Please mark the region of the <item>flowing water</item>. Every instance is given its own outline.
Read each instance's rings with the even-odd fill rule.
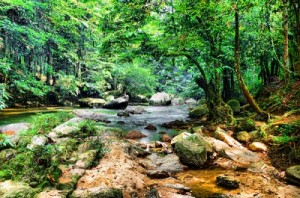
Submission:
[[[181,106],[146,106],[142,107],[147,111],[145,113],[141,114],[130,115],[130,117],[121,117],[117,116],[117,113],[122,110],[95,109],[87,109],[85,110],[101,113],[111,122],[108,126],[118,127],[126,131],[133,130],[139,130],[147,136],[147,137],[141,139],[141,142],[149,142],[153,140],[157,140],[159,138],[158,133],[163,131],[170,135],[173,135],[177,132],[174,130],[166,129],[160,126],[161,124],[177,120],[186,120],[188,117],[188,108],[185,104]],[[63,108],[59,107],[44,107],[40,108],[11,108],[5,109],[0,112],[0,126],[2,125],[21,122],[29,122],[32,115],[36,115],[38,113],[49,113],[54,114],[60,112],[69,112],[74,110],[78,108],[68,107]],[[151,131],[144,129],[148,124],[152,124],[157,127],[157,131]],[[128,108],[133,109],[139,106],[128,106]]]

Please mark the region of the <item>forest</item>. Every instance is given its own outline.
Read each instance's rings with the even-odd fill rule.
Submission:
[[[276,191],[268,193],[279,197],[299,196],[300,169],[300,0],[107,0],[0,0],[0,125],[9,124],[1,120],[21,110],[36,113],[28,125],[17,125],[4,131],[6,126],[0,126],[0,197],[35,197],[38,193],[51,192],[47,194],[39,194],[39,197],[51,197],[52,189],[62,197],[175,197],[161,192],[174,193],[175,189],[192,197],[222,197],[251,194],[251,190],[242,192],[218,190],[206,193],[185,177],[189,173],[179,173],[176,178],[181,178],[191,190],[180,187],[165,191],[166,187],[157,180],[166,172],[170,178],[175,173],[161,170],[153,175],[150,168],[147,174],[124,172],[137,178],[155,177],[155,182],[145,182],[140,187],[136,179],[136,187],[121,187],[126,179],[105,187],[110,190],[93,191],[79,182],[86,176],[76,169],[76,176],[65,166],[83,163],[83,169],[87,172],[100,165],[96,161],[106,159],[102,164],[111,165],[105,155],[113,152],[118,160],[130,161],[124,153],[120,142],[135,138],[127,138],[129,133],[142,126],[131,120],[137,116],[147,124],[146,130],[166,130],[154,134],[150,142],[128,142],[129,155],[147,156],[150,147],[152,154],[171,156],[169,152],[177,154],[183,164],[193,168],[189,174],[193,176],[195,166],[202,170],[215,165],[223,154],[232,161],[233,171],[228,174],[236,174],[236,170],[256,170],[256,156],[246,152],[243,163],[235,159],[234,154],[220,151],[221,143],[208,138],[214,136],[231,147],[262,152],[264,163],[271,167],[262,173],[275,180],[269,188],[273,188],[278,179],[283,192],[295,194],[280,194]],[[176,140],[177,135],[184,139],[186,134],[196,137],[197,143],[191,140],[197,146],[205,147],[205,162],[200,163],[198,159],[184,157],[193,148],[185,148],[185,140]],[[5,182],[21,179],[30,186],[20,188],[10,184],[17,191],[15,196],[5,193]],[[46,108],[71,108],[71,112],[55,112],[56,117],[42,111]],[[225,181],[225,188],[217,176],[218,185],[228,190],[236,189],[235,180]],[[118,143],[112,147],[103,132],[110,131]],[[256,142],[266,144],[268,148],[253,149],[251,145]],[[158,104],[151,99],[157,94],[162,94],[162,103]],[[22,131],[21,140],[14,142],[16,131]],[[66,172],[72,175],[72,182],[64,182]],[[74,157],[75,149],[88,155]],[[252,156],[250,166],[246,165],[246,155]],[[137,168],[142,162],[134,160],[132,167]],[[163,122],[152,120],[151,115],[159,117]],[[111,103],[126,100],[125,105],[121,102],[115,107]],[[279,172],[270,177],[271,168]],[[260,191],[260,196],[267,197],[268,192]],[[212,179],[219,172],[213,168]],[[32,163],[37,164],[32,168],[28,168]],[[240,185],[245,185],[240,177]],[[176,120],[168,119],[174,115]],[[89,161],[90,154],[95,157]],[[259,179],[251,175],[254,181]],[[198,149],[195,156],[200,156]],[[62,139],[68,137],[68,142]],[[92,142],[89,138],[95,137]]]

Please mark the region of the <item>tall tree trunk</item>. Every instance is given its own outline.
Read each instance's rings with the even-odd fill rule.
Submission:
[[[235,66],[237,77],[238,83],[247,101],[250,105],[255,111],[257,113],[264,116],[268,114],[261,109],[258,105],[249,91],[242,77],[240,69],[239,60],[240,62],[239,51],[239,12],[238,8],[236,8],[235,15]],[[268,119],[268,116],[267,117]]]
[[[216,123],[227,123],[232,124],[234,121],[233,114],[231,109],[223,100],[218,87],[217,83],[221,83],[217,81],[219,80],[214,81],[212,80],[208,81],[207,77],[205,72],[197,60],[190,55],[186,54],[185,55],[190,61],[194,63],[199,70],[201,75],[201,77],[196,80],[196,82],[200,88],[201,87],[204,91],[206,96],[206,103],[209,111],[208,120],[213,122]]]
[[[284,39],[284,48],[283,63],[283,67],[284,71],[285,79],[284,79],[287,84],[289,81],[289,74],[288,57],[288,21],[287,4],[287,0],[282,0],[283,4],[283,21]]]

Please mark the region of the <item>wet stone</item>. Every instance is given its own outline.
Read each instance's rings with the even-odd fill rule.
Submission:
[[[232,178],[227,176],[221,175],[222,176],[218,176],[217,179],[217,185],[224,188],[229,189],[235,189],[239,188],[239,182],[236,180]]]

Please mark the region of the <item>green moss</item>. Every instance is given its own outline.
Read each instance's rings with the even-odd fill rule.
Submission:
[[[201,118],[208,114],[209,110],[208,111],[207,105],[204,104],[204,105],[199,106],[189,112],[189,117],[194,118]]]
[[[250,132],[256,129],[255,123],[253,119],[249,118],[244,118],[237,121],[237,129],[240,131],[245,131]]]
[[[52,115],[54,114],[38,114],[32,117],[32,122],[31,120],[32,127],[31,125],[31,130],[35,131],[38,133],[46,134],[46,133],[50,132],[53,128],[62,123],[65,122],[73,117],[73,114],[66,112],[62,112],[55,114],[55,116]]]
[[[227,102],[227,103],[235,114],[240,112],[240,102],[239,101],[235,99],[232,99]]]
[[[80,130],[81,135],[79,136],[83,137],[86,137],[91,136],[96,134],[97,127],[96,126],[96,122],[91,120],[83,120],[85,121],[81,121],[78,126]]]

